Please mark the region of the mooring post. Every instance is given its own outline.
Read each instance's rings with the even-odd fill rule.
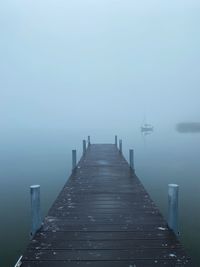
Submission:
[[[115,145],[117,148],[118,142],[117,138],[118,139],[117,135],[115,135],[115,136]]]
[[[122,140],[120,138],[119,143],[119,151],[122,155]]]
[[[92,145],[91,144],[90,140],[90,136],[88,136],[88,146]]]
[[[34,236],[36,232],[41,226],[42,221],[41,220],[40,200],[40,185],[33,185],[31,186],[30,186],[31,204],[31,236]]]
[[[178,198],[179,186],[176,184],[168,184],[168,223],[169,227],[173,230],[176,235],[178,235]]]
[[[77,162],[77,155],[76,150],[72,150],[72,171],[76,168]]]
[[[133,171],[134,169],[134,151],[135,150],[131,149],[129,151],[129,157],[130,167]]]
[[[83,156],[86,152],[86,140],[83,140]]]

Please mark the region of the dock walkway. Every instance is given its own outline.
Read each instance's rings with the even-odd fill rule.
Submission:
[[[167,224],[160,212],[137,177],[115,145],[107,144],[90,145],[53,205],[44,221],[42,228],[35,234],[22,258],[22,263],[20,267],[84,267],[88,266],[97,267],[137,267],[164,266],[168,267],[179,266],[193,266],[189,257],[173,232],[169,229]]]

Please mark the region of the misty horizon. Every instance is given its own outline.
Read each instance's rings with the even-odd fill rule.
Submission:
[[[9,1],[2,2],[0,11],[1,21],[0,27],[1,33],[1,104],[0,108],[2,128],[10,130],[61,128],[70,123],[70,129],[100,129],[105,127],[118,129],[132,125],[140,128],[144,115],[152,124],[164,127],[180,121],[199,121],[199,115],[197,111],[199,99],[199,35],[199,18],[198,9],[200,5],[199,1],[180,1],[166,2],[154,1],[94,1],[76,1],[68,3],[62,0],[58,2],[50,1],[20,1],[11,3],[15,6],[10,10]]]
[[[0,237],[0,265],[4,266],[13,265],[24,251],[29,241],[30,219],[30,208],[29,187],[33,184],[41,184],[41,193],[42,213],[44,217],[71,173],[71,149],[77,149],[77,159],[80,159],[82,151],[82,140],[91,135],[91,143],[114,143],[114,135],[123,140],[123,153],[127,160],[130,147],[134,150],[135,172],[166,219],[167,215],[167,187],[169,183],[177,183],[180,187],[180,222],[181,240],[196,262],[200,263],[199,250],[200,238],[199,223],[200,219],[199,206],[200,201],[199,186],[200,171],[199,166],[200,150],[199,133],[200,115],[199,109],[200,89],[200,55],[199,51],[200,43],[200,1],[172,0],[168,1],[150,0],[95,0],[75,1],[57,0],[44,1],[34,0],[8,0],[0,2],[0,31],[1,35],[0,50],[0,120],[1,124],[0,155],[0,194],[2,199],[0,203],[1,218]],[[152,125],[153,131],[141,133],[141,128],[144,123]]]

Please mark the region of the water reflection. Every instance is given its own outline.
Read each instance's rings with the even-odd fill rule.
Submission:
[[[144,137],[145,136],[149,135],[153,133],[154,127],[152,125],[148,124],[144,124],[141,128],[141,133]]]
[[[142,135],[144,136],[151,135],[153,131],[142,131]]]
[[[147,143],[146,144],[147,140],[147,136],[151,135],[153,132],[153,128],[154,130],[153,126],[149,125],[147,126],[143,125],[140,129],[141,129],[141,134],[144,146],[146,147]]]

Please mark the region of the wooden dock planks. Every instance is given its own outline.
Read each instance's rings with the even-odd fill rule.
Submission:
[[[22,267],[84,267],[88,266],[101,267],[135,267],[158,266],[193,266],[190,259],[172,231],[168,227],[161,214],[138,179],[116,147],[115,145],[104,144],[106,145],[91,145],[79,163],[51,208],[46,218],[45,218],[43,227],[38,231],[30,243],[22,259]]]

